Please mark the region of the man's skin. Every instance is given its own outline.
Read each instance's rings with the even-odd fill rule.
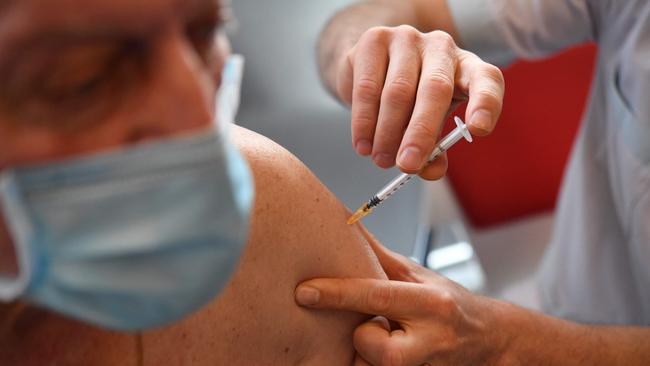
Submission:
[[[247,247],[229,284],[213,302],[174,325],[136,334],[105,331],[23,303],[0,304],[0,365],[348,365],[353,363],[352,332],[367,316],[352,312],[308,311],[295,305],[292,294],[298,282],[317,277],[345,277],[386,278],[368,243],[373,240],[359,227],[345,225],[349,212],[295,157],[274,143],[249,131],[234,126],[230,135],[248,161],[255,179],[256,195]],[[0,12],[0,170],[60,160],[210,128],[215,116],[214,101],[222,66],[229,51],[226,38],[217,31],[226,10],[214,0],[149,0],[136,2],[125,0],[24,0],[5,3]],[[4,222],[0,216],[0,248],[2,272],[15,273],[17,268]]]
[[[358,364],[381,366],[435,365],[650,365],[650,329],[642,327],[624,327],[583,325],[550,317],[509,304],[474,295],[457,285],[379,246],[374,246],[375,252],[391,281],[340,279],[317,279],[301,284],[296,291],[296,298],[299,303],[321,309],[343,309],[384,316],[394,322],[392,328],[384,321],[367,322],[355,331],[354,343],[359,354],[365,361]],[[448,45],[443,36],[430,37],[432,30],[441,30],[458,37],[445,0],[410,0],[400,1],[379,0],[360,3],[345,9],[334,17],[323,33],[321,41],[321,72],[325,81],[341,100],[353,103],[353,131],[359,127],[359,120],[355,120],[355,107],[362,115],[361,121],[376,127],[378,131],[392,123],[400,128],[409,121],[408,108],[442,110],[449,107],[448,99],[416,99],[414,91],[403,99],[411,102],[406,109],[383,95],[379,98],[372,92],[364,95],[365,88],[357,79],[356,71],[363,73],[365,80],[390,81],[390,69],[394,60],[374,57],[396,48],[418,50],[423,49],[438,50],[438,57],[457,60],[458,50]],[[421,79],[426,79],[425,66],[398,62],[396,74],[411,75],[414,69],[422,69]],[[416,139],[407,132],[388,144],[379,141],[381,148],[412,144]],[[462,62],[456,62],[457,69],[448,69],[442,78],[458,79],[458,73],[463,67]],[[481,104],[488,107],[491,99],[499,94],[483,94],[490,98],[473,101],[470,92],[470,106]],[[389,111],[383,113],[403,118],[377,119],[376,111]],[[354,58],[355,72],[351,78],[348,59]],[[480,64],[465,66],[470,70]],[[430,104],[427,108],[416,104]],[[392,84],[388,83],[383,88],[390,88]],[[404,24],[418,28],[405,28]]]

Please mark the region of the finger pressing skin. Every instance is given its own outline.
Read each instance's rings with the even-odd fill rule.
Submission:
[[[398,321],[405,316],[410,316],[415,312],[419,313],[422,309],[411,309],[421,302],[422,294],[420,285],[404,282],[370,279],[314,279],[300,283],[295,292],[296,301],[299,305],[326,309],[350,311],[374,315],[380,315]]]
[[[415,28],[408,26],[400,26],[395,30],[389,51],[389,64],[385,83],[382,94],[378,120],[373,143],[373,161],[382,168],[388,168],[394,165],[397,152],[406,126],[412,114],[420,72],[421,61],[419,48],[420,34]]]
[[[456,64],[456,45],[449,35],[443,32],[433,32],[426,35],[429,39],[424,50],[423,63],[414,110],[400,147],[398,155],[397,163],[402,171],[413,174],[418,173],[424,166],[436,143],[446,114],[451,104],[454,91]]]
[[[463,51],[461,59],[459,72],[460,76],[460,82],[469,92],[469,100],[466,112],[466,118],[471,134],[479,136],[485,136],[491,133],[495,127],[502,110],[505,87],[505,83],[502,72],[495,66],[484,62],[477,56],[468,52]]]
[[[372,144],[379,112],[380,99],[386,76],[388,61],[388,46],[390,35],[386,28],[373,28],[363,35],[355,48],[353,64],[353,77],[354,81],[352,95],[352,139],[355,150],[361,155],[369,155],[372,151]]]

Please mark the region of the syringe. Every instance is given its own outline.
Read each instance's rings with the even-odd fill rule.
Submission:
[[[417,175],[403,173],[390,182],[370,199],[368,202],[363,205],[348,219],[347,223],[351,225],[368,215],[377,207],[396,192],[414,177]],[[457,126],[454,130],[446,136],[437,144],[428,160],[428,164],[435,160],[437,157],[449,149],[464,137],[468,142],[472,143],[472,137],[463,121],[458,117],[453,117]]]

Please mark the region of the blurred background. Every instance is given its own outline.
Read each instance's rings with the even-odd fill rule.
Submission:
[[[473,144],[459,143],[450,152],[449,178],[437,182],[414,181],[363,221],[369,230],[388,247],[416,259],[474,290],[533,308],[538,308],[534,282],[535,271],[550,236],[554,208],[564,167],[579,123],[593,70],[594,46],[585,45],[543,62],[520,62],[505,69],[507,91],[505,109],[496,132],[489,139],[480,139]],[[354,210],[397,174],[396,170],[379,170],[369,159],[357,156],[351,145],[349,111],[327,94],[318,77],[315,52],[318,36],[328,19],[339,9],[352,2],[347,0],[273,1],[235,0],[232,5],[239,24],[231,35],[234,51],[247,57],[239,124],[264,135],[284,146],[303,161],[344,204]]]

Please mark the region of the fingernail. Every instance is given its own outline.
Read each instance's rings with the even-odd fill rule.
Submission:
[[[480,109],[475,111],[471,119],[470,124],[476,128],[487,132],[491,131],[492,119],[492,114],[488,110],[484,109]]]
[[[310,287],[304,286],[300,286],[296,291],[295,297],[298,304],[306,306],[318,304],[320,297],[320,293],[317,289]]]
[[[378,153],[373,157],[373,161],[379,166],[383,168],[389,168],[393,166],[394,164],[394,159],[390,154],[382,153]]]
[[[372,151],[372,143],[368,140],[363,139],[356,142],[355,148],[356,152],[360,155],[365,156],[369,155]]]
[[[420,149],[416,147],[407,147],[400,155],[399,160],[399,164],[400,168],[407,170],[419,170],[422,166],[423,161],[423,157]]]

